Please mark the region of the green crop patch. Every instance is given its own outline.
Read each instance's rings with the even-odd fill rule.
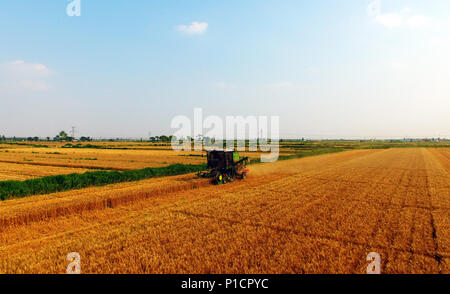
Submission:
[[[75,174],[51,176],[21,181],[6,181],[0,182],[0,201],[9,199],[18,198],[34,195],[39,195],[78,189],[94,186],[102,186],[116,183],[137,181],[151,178],[177,175],[190,173],[199,171],[205,168],[205,165],[195,165],[176,164],[166,167],[150,168],[146,168],[138,170],[122,171],[102,171],[88,172],[81,174]]]

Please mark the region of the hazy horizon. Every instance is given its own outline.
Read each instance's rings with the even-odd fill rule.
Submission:
[[[192,117],[194,108],[203,107],[205,115],[227,116],[276,115],[280,117],[280,138],[350,139],[450,138],[450,18],[450,2],[446,0],[426,1],[411,0],[385,1],[362,0],[344,1],[256,1],[99,1],[81,0],[81,17],[66,15],[67,0],[37,1],[17,0],[3,3],[0,7],[0,135],[22,137],[55,137],[60,130],[70,133],[71,127],[76,125],[76,136],[137,139],[172,133],[170,126],[172,118],[178,115]]]

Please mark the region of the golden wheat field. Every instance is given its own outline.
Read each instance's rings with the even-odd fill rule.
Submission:
[[[245,180],[226,185],[214,186],[204,179],[197,179],[192,175],[161,178],[72,191],[0,202],[0,273],[64,273],[68,264],[66,257],[69,252],[80,252],[82,273],[365,273],[367,265],[366,255],[373,251],[381,255],[381,269],[383,273],[450,273],[450,153],[447,149],[404,148],[381,150],[359,150],[251,166],[250,176]]]
[[[177,163],[192,164],[199,164],[205,160],[201,156],[201,152],[175,152],[171,150],[139,150],[87,149],[72,149],[50,148],[27,148],[16,148],[8,150],[8,152],[0,152],[0,162],[7,163],[14,163],[31,165],[60,167],[102,169],[125,170],[140,169],[148,167],[156,167],[165,166]]]
[[[150,167],[161,167],[179,163],[184,164],[200,164],[205,162],[204,153],[195,151],[183,151],[175,152],[171,149],[158,149],[154,150],[140,149],[66,149],[58,147],[46,148],[23,147],[0,150],[0,164],[16,164],[34,166],[46,166],[63,168],[82,169],[97,169],[126,170],[140,169]],[[261,152],[241,152],[242,156],[247,156],[251,158],[258,158]],[[288,155],[289,153],[284,152],[279,155]],[[2,169],[0,165],[0,178],[2,173]],[[68,171],[67,173],[84,171]],[[66,174],[66,172],[62,172],[59,174]]]
[[[78,168],[62,167],[25,164],[10,163],[0,162],[0,181],[17,180],[25,180],[39,177],[43,177],[47,176],[68,174],[75,173],[83,173],[89,171],[88,169]]]

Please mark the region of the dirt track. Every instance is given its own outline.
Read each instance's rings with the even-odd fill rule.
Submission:
[[[82,259],[82,272],[91,273],[365,273],[367,254],[372,251],[381,253],[383,273],[450,273],[450,152],[444,149],[390,149],[386,150],[361,150],[254,166],[250,177],[245,181],[217,187],[188,176],[129,183],[8,201],[0,203],[0,273],[64,273],[68,263],[65,258],[69,252],[80,252]]]

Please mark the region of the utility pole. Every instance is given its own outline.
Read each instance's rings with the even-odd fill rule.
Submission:
[[[76,127],[74,126],[72,126],[72,131],[71,132],[72,138],[74,141],[75,137],[75,131]]]

